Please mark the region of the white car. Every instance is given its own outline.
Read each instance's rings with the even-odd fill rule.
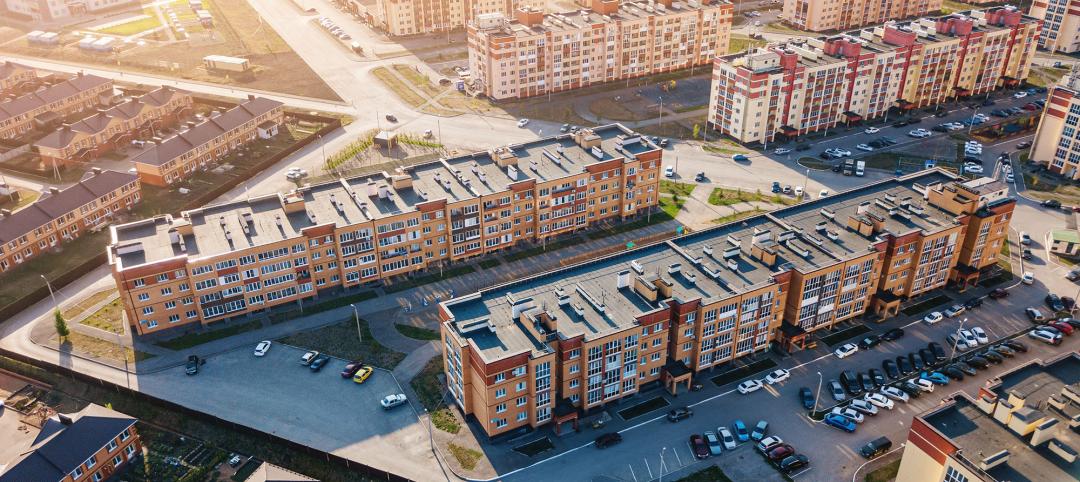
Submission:
[[[931,136],[931,134],[929,131],[919,128],[921,129],[916,129],[909,131],[908,135],[912,137],[919,138],[923,138]]]
[[[254,356],[261,357],[265,355],[271,347],[272,343],[271,341],[265,340],[258,343],[254,351]]]
[[[838,153],[843,156],[851,156],[852,152],[846,149],[840,148],[834,148],[834,150]]]
[[[1023,284],[1032,285],[1034,281],[1034,275],[1033,273],[1029,271],[1025,271],[1022,276],[1021,281]]]
[[[873,134],[877,133],[881,130],[880,129],[875,127],[869,127],[863,131],[865,132],[863,133],[869,134]]]
[[[1012,172],[1009,172],[1006,176],[1006,182],[1013,183],[1015,180],[1014,176]]]
[[[948,128],[951,131],[955,131],[964,129],[965,127],[964,125],[958,122],[950,122],[943,125]]]
[[[921,378],[916,378],[912,379],[908,381],[918,387],[921,391],[926,392],[933,392],[935,387],[933,383],[928,380]]]
[[[801,198],[803,194],[804,190],[803,186],[796,186],[794,189],[794,196],[797,198]]]
[[[524,119],[520,119],[517,123],[518,128],[523,128],[529,123],[529,119],[522,118]]]
[[[951,334],[946,337],[946,343],[950,346],[954,346],[956,350],[965,351],[971,348],[975,348],[973,346],[969,345],[964,337],[958,334]]]
[[[890,399],[884,395],[880,393],[869,393],[865,395],[864,400],[879,408],[884,408],[890,410],[894,409],[894,402]]]
[[[964,171],[968,173],[976,174],[980,174],[984,173],[983,167],[977,164],[970,163],[964,165]]]
[[[1027,97],[1028,93],[1023,91],[1019,91],[1013,94],[1014,98],[1018,99],[1022,98]]]
[[[965,142],[965,146],[975,146],[982,147],[982,144],[979,142],[974,140],[970,140]]]
[[[858,351],[858,346],[852,343],[847,343],[836,349],[834,353],[837,358],[841,359],[845,358],[854,354]]]
[[[850,152],[843,149],[837,148],[828,148],[825,152],[830,155],[837,158],[845,157],[850,155]]]
[[[769,448],[779,444],[783,443],[783,441],[780,437],[776,436],[770,436],[761,440],[756,446],[757,450],[763,453],[767,452]]]
[[[943,315],[939,312],[934,311],[924,316],[923,321],[931,325],[941,321],[943,319]]]
[[[732,435],[729,429],[725,426],[720,426],[722,427],[718,427],[717,432],[720,436],[723,443],[725,449],[730,450],[737,448],[737,443],[735,439]]]
[[[971,155],[981,155],[983,151],[981,147],[977,147],[967,146],[969,147],[965,147],[965,153]]]
[[[407,399],[404,394],[399,393],[388,395],[379,401],[383,409],[388,410],[398,406],[406,403]]]
[[[1019,234],[1020,242],[1023,245],[1030,245],[1032,242],[1030,235],[1023,231],[1022,230]]]
[[[980,327],[974,327],[970,330],[973,335],[979,344],[989,344],[989,339],[985,331]]]
[[[791,152],[791,148],[778,148],[773,152],[778,155],[783,155],[787,154]]]
[[[850,404],[849,407],[857,411],[870,415],[876,415],[878,412],[878,408],[874,405],[864,400],[860,399],[853,399]]]
[[[866,144],[859,144],[856,146],[856,150],[857,149],[865,151],[872,151],[875,149],[874,148]]]
[[[778,369],[768,374],[765,378],[766,383],[770,385],[776,384],[786,380],[790,377],[789,371],[785,369]]]
[[[1060,335],[1050,332],[1046,330],[1039,329],[1035,329],[1027,333],[1029,337],[1042,342],[1049,344],[1056,345],[1060,343]]]
[[[905,402],[909,402],[909,395],[905,392],[895,387],[890,386],[886,386],[881,388],[881,393],[885,395],[894,400]]]
[[[822,189],[819,193],[819,198],[823,198],[829,196],[829,190],[827,189]]]
[[[669,178],[673,178],[674,176],[674,171],[675,173],[673,166],[666,166],[664,169],[664,176]]]
[[[965,312],[966,308],[962,305],[957,304],[949,307],[945,310],[944,315],[951,318],[959,315]]]
[[[958,331],[958,335],[963,338],[966,344],[970,347],[977,347],[979,344],[976,337],[970,330],[965,329]]]
[[[758,390],[762,388],[763,384],[758,380],[748,380],[739,384],[737,388],[741,394],[747,394]]]
[[[834,407],[830,412],[844,417],[856,423],[862,423],[865,419],[862,413],[859,412],[850,408]]]

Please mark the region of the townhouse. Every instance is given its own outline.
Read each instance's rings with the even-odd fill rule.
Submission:
[[[37,141],[33,146],[39,155],[42,166],[48,168],[55,166],[65,167],[78,162],[89,162],[128,143],[138,137],[151,137],[164,128],[173,126],[186,116],[191,114],[193,101],[190,93],[167,87],[159,88],[88,117],[72,124],[65,124]]]
[[[1042,21],[1043,34],[1040,38],[1039,47],[1055,52],[1070,53],[1080,51],[1080,4],[1069,0],[1034,0],[1029,8],[1028,15]]]
[[[35,84],[38,78],[35,68],[9,61],[3,61],[0,65],[0,96],[12,95],[22,90]]]
[[[6,272],[61,244],[75,239],[87,232],[100,229],[114,218],[117,213],[128,211],[141,200],[139,178],[132,174],[93,168],[80,181],[65,189],[52,188],[33,203],[15,212],[0,210],[0,273]]]
[[[108,252],[113,274],[134,331],[142,334],[198,322],[203,324],[378,281],[390,283],[416,272],[439,269],[445,264],[506,249],[524,242],[541,242],[558,235],[643,215],[657,204],[661,150],[646,139],[616,124],[402,168],[395,171],[307,186],[285,193],[268,195],[184,212],[180,217],[162,216],[113,227]]]
[[[781,343],[790,350],[804,345],[816,332],[863,315],[894,316],[899,302],[945,285],[949,281],[972,283],[993,263],[968,253],[1000,243],[1014,200],[1006,197],[1006,186],[991,180],[963,181],[943,171],[932,170],[883,181],[824,198],[626,252],[618,253],[443,301],[439,306],[446,384],[457,405],[492,437],[522,428],[553,423],[557,432],[566,423],[576,426],[579,415],[640,391],[645,384],[657,384],[674,393],[690,384],[700,372]],[[978,269],[972,274],[958,268],[962,262]]]
[[[49,481],[72,482],[98,482],[108,479],[142,454],[142,446],[140,436],[135,426],[136,419],[103,406],[90,404],[78,412],[66,414],[53,414],[39,426],[17,419],[23,415],[8,408],[3,416],[13,418],[5,423],[4,439],[10,448],[4,452],[15,456],[10,460],[0,460],[0,482]]]
[[[185,180],[198,170],[217,163],[219,159],[258,138],[267,139],[273,137],[284,123],[285,116],[282,102],[249,95],[247,100],[224,112],[213,112],[200,123],[189,123],[186,129],[171,137],[151,144],[145,151],[135,156],[133,162],[141,180],[147,184],[163,187]]]
[[[1053,86],[1047,96],[1047,104],[1041,115],[1029,157],[1030,161],[1043,165],[1050,171],[1071,179],[1080,179],[1080,136],[1077,132],[1077,126],[1080,121],[1080,76],[1071,73],[1060,84]]]
[[[654,2],[607,0],[592,0],[591,9],[547,15],[538,10],[517,9],[512,19],[499,15],[480,16],[468,26],[470,72],[474,88],[495,100],[521,98],[574,89],[591,85],[706,65],[716,56],[727,52],[733,11],[731,2],[715,0],[661,1]]]
[[[15,138],[33,129],[36,123],[42,124],[107,104],[113,99],[113,80],[87,74],[79,73],[72,78],[0,103],[0,138]]]
[[[893,2],[885,2],[870,0],[785,0],[783,6],[783,18],[790,24],[798,29],[816,32],[844,30],[924,15],[941,10],[943,0],[912,0]]]
[[[379,0],[371,1],[349,0],[350,8],[367,19],[369,23],[385,31],[392,36],[402,36],[441,32],[464,27],[478,16],[492,13],[510,15],[518,8],[524,7],[542,10],[545,6],[543,0]]]
[[[891,111],[903,111],[935,105],[953,99],[985,93],[1000,87],[1018,85],[1029,73],[1039,34],[1039,22],[1010,7],[999,7],[901,23],[891,22],[882,26],[825,37],[793,40],[742,54],[719,57],[714,62],[708,119],[709,126],[742,142],[770,142],[778,135],[791,138],[810,132],[885,115]]]

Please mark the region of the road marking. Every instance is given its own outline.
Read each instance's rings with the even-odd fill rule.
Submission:
[[[677,450],[673,450],[673,453],[676,457],[680,467],[684,465],[683,464]],[[690,448],[689,442],[687,445],[689,448],[690,453],[693,458],[693,451],[691,446]]]
[[[653,477],[653,475],[651,471],[651,468],[647,460],[647,458],[643,458],[645,464],[651,480]]]
[[[632,466],[633,465],[628,463],[628,467],[630,470],[632,477],[633,478],[635,482],[637,482],[636,474],[635,473],[632,467]]]
[[[872,460],[865,462],[858,467],[853,474],[852,478],[852,482],[856,482],[858,475],[859,471],[869,464],[875,460],[886,457],[887,456],[898,450],[901,450],[907,444],[902,442],[899,446],[880,456]]]

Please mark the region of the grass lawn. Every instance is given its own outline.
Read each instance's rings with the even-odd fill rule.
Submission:
[[[403,101],[412,107],[417,108],[426,101],[410,87],[404,83],[390,72],[386,67],[377,67],[370,72],[399,97]]]
[[[85,325],[90,326],[115,333],[123,333],[124,329],[123,322],[123,307],[119,298],[116,298],[89,316],[79,322]],[[110,293],[114,294],[116,292],[104,291],[103,293]],[[97,296],[97,292],[92,297]]]
[[[938,295],[921,302],[915,304],[901,310],[901,313],[910,316],[932,309],[932,308],[952,301],[952,298],[944,294],[938,294]]]
[[[752,39],[745,35],[737,34],[731,34],[729,44],[728,53],[730,54],[737,53],[755,48],[766,44],[766,40],[756,39]]]
[[[67,320],[73,320],[98,303],[102,302],[117,295],[117,289],[108,289],[97,292],[73,305],[69,306],[62,311],[63,317]]]
[[[902,460],[897,460],[868,473],[865,477],[865,482],[889,482],[895,479],[898,473],[901,461]]]
[[[770,358],[765,358],[722,373],[711,378],[711,381],[718,386],[722,386],[726,384],[738,381],[764,371],[769,370],[777,366],[777,363]]]
[[[730,155],[740,154],[749,152],[747,150],[734,147],[725,147],[708,144],[702,147],[702,149],[713,154]]]
[[[443,371],[443,360],[441,356],[429,361],[421,372],[410,381],[410,385],[416,393],[420,402],[429,412],[432,424],[435,428],[451,434],[457,434],[462,427],[454,415],[443,403],[443,388],[439,378]]]
[[[515,261],[542,254],[548,251],[553,251],[581,243],[577,235],[560,240],[551,242],[534,247],[515,252],[505,255],[506,260],[509,262]]]
[[[672,218],[676,218],[678,213],[684,206],[686,202],[686,198],[690,196],[696,186],[695,184],[687,183],[680,183],[672,181],[660,181],[660,190],[659,203],[662,211]]]
[[[279,342],[307,349],[315,350],[344,359],[355,360],[362,360],[366,363],[386,369],[393,369],[406,355],[381,345],[371,334],[367,320],[359,319],[362,336],[362,341],[357,339],[357,322],[350,316],[341,322],[318,328],[300,332],[278,339]]]
[[[796,29],[787,25],[780,21],[777,21],[766,24],[763,29],[764,31],[793,35],[814,36],[816,33]]]
[[[111,26],[97,31],[101,33],[122,36],[130,36],[162,26],[159,20],[151,11],[144,11],[147,16],[133,21]]]
[[[832,165],[825,162],[819,159],[812,157],[802,157],[798,159],[797,163],[804,167],[816,170],[826,171],[831,169]]]
[[[129,347],[121,348],[117,341],[100,339],[71,331],[65,342],[61,343],[62,348],[66,347],[75,352],[99,358],[123,362],[126,356],[127,362],[138,362],[154,357],[153,354],[135,350]],[[52,341],[57,342],[57,336],[53,334]]]
[[[388,293],[394,293],[419,286],[474,272],[475,268],[470,265],[462,265],[447,269],[443,269],[442,273],[435,272],[427,275],[411,277],[395,281],[383,289]]]
[[[768,210],[757,208],[744,211],[739,211],[730,215],[724,216],[713,220],[713,224],[723,224],[735,222],[745,218],[764,213],[769,212]]]
[[[439,340],[440,336],[439,333],[429,329],[410,325],[400,324],[395,324],[395,328],[403,335],[407,337],[419,340]]]
[[[528,456],[534,456],[552,449],[554,448],[553,443],[546,437],[521,445],[514,447],[513,450]]]
[[[103,230],[96,233],[87,233],[72,242],[60,245],[61,252],[43,254],[38,256],[14,269],[0,275],[0,307],[5,306],[29,294],[44,285],[41,275],[51,280],[71,270],[73,266],[83,262],[103,253],[104,247],[107,243],[109,238],[109,230]]]
[[[687,476],[680,479],[676,482],[731,482],[731,479],[717,466],[714,465],[707,468],[692,473]]]
[[[632,111],[626,108],[623,104],[608,97],[604,97],[595,100],[589,104],[589,111],[593,114],[605,120],[618,121],[638,121],[654,117],[652,114],[644,114]]]
[[[657,396],[634,405],[625,409],[619,411],[619,416],[628,421],[640,416],[642,416],[654,411],[668,406],[669,402],[661,396]]]
[[[184,350],[199,345],[245,332],[261,328],[262,325],[260,321],[252,321],[238,324],[236,324],[218,329],[211,329],[208,331],[189,333],[172,339],[155,342],[156,345],[176,351]]]
[[[471,470],[475,468],[477,463],[481,459],[483,455],[481,452],[454,444],[450,442],[449,447],[450,452],[462,467],[467,470]]]
[[[491,258],[483,260],[478,263],[481,269],[489,269],[497,266],[502,263],[496,258]]]
[[[765,195],[759,190],[752,192],[738,189],[714,188],[709,198],[708,202],[713,205],[726,206],[747,202],[764,202],[786,206],[795,204],[797,203],[795,199],[782,196],[778,194]]]
[[[13,199],[13,195],[0,196],[0,209],[6,209],[14,212],[27,205],[34,202],[40,197],[40,193],[36,191],[15,188],[17,199]]]
[[[865,325],[859,324],[821,337],[821,341],[830,346],[831,347],[846,342],[851,339],[871,331],[871,329]]]

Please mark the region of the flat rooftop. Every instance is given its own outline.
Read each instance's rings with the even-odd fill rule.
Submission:
[[[610,24],[616,22],[630,22],[659,16],[674,15],[732,4],[725,0],[705,0],[692,3],[684,1],[673,1],[671,7],[666,7],[658,2],[653,4],[643,1],[621,1],[617,10],[606,15],[589,9],[548,14],[544,14],[543,21],[532,26],[520,23],[511,16],[506,17],[510,22],[486,29],[489,33],[501,30],[503,35],[533,35],[545,32],[555,32],[588,29],[598,24]]]

